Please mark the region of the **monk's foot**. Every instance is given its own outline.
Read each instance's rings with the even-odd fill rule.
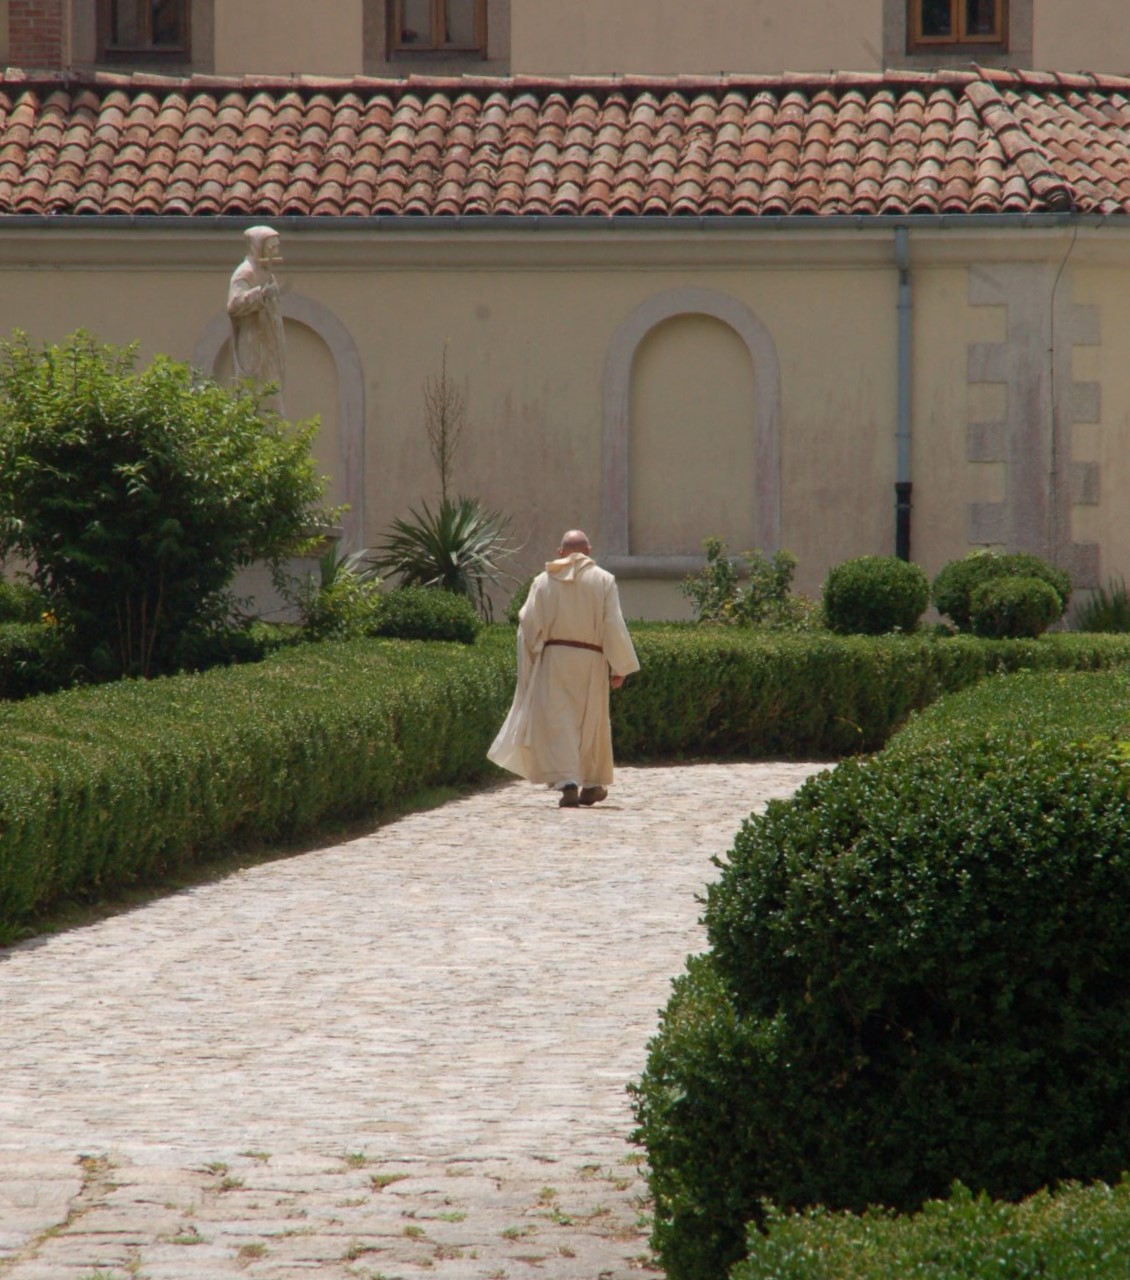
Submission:
[[[596,786],[592,787],[585,787],[580,792],[578,800],[578,804],[589,806],[606,799],[608,793],[606,788],[602,786]]]
[[[559,801],[559,807],[577,807],[581,802],[577,785],[569,785],[561,788],[561,797]]]

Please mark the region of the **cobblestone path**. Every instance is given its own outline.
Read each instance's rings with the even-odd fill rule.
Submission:
[[[696,896],[716,873],[709,858],[727,851],[741,818],[823,766],[804,764],[710,764],[621,771],[607,803],[592,809],[560,811],[549,791],[515,782],[409,816],[336,846],[260,865],[88,926],[0,951],[0,1280],[365,1280],[430,1277],[440,1280],[620,1280],[656,1274],[647,1245],[646,1194],[625,1085],[639,1074],[672,978],[703,944]]]

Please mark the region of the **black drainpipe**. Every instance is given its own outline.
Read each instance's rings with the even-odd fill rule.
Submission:
[[[911,505],[912,483],[910,477],[911,408],[911,319],[912,309],[908,235],[906,226],[895,229],[895,258],[899,273],[898,296],[898,416],[896,436],[897,450],[895,553],[898,558],[909,561],[911,542]]]

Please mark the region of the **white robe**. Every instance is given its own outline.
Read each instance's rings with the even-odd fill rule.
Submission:
[[[535,579],[519,617],[517,686],[509,713],[487,755],[501,767],[537,783],[558,786],[571,781],[582,787],[606,786],[614,780],[609,705],[609,675],[625,676],[639,670],[639,663],[623,619],[614,577],[581,552],[547,563],[545,571]],[[580,641],[600,646],[604,652],[544,643],[550,639]]]

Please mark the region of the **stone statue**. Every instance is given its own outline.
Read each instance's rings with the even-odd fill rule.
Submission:
[[[278,232],[267,226],[254,226],[243,232],[248,254],[231,276],[226,309],[231,321],[234,372],[237,379],[250,379],[260,384],[277,383],[278,391],[265,402],[281,416],[285,416],[283,397],[285,366],[285,349],[279,289],[271,268],[282,262]]]

